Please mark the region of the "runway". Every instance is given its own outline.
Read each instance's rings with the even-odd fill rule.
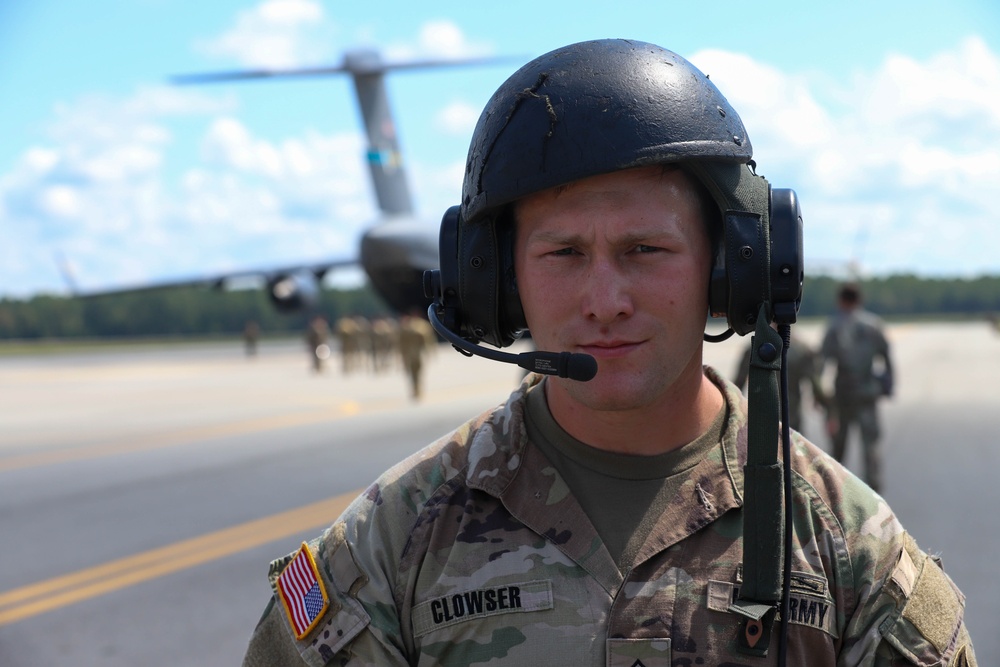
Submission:
[[[503,400],[522,375],[519,368],[461,355],[444,344],[429,361],[423,399],[413,402],[401,371],[343,374],[333,358],[323,374],[312,374],[302,341],[265,341],[252,359],[234,342],[133,346],[0,358],[0,555],[0,663],[6,667],[49,665],[239,665],[248,637],[270,594],[266,576],[268,561],[293,550],[327,526],[345,504],[385,468],[484,409]],[[889,326],[898,374],[897,395],[883,406],[886,499],[925,550],[941,554],[947,571],[967,595],[967,618],[981,665],[1000,664],[1000,639],[991,629],[1000,618],[1000,587],[988,569],[1000,547],[1000,487],[993,478],[1000,467],[1000,400],[994,386],[1000,358],[1000,337],[984,323]],[[746,339],[707,347],[707,362],[731,377]],[[825,445],[818,412],[807,418],[806,434]],[[817,342],[820,328],[809,323],[796,328],[804,341]]]

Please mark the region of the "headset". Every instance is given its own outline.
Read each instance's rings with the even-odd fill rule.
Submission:
[[[740,207],[727,209],[722,216],[722,233],[715,253],[707,298],[708,312],[714,317],[725,317],[729,328],[721,335],[704,334],[707,342],[721,342],[736,333],[742,336],[754,330],[762,303],[768,303],[770,318],[779,324],[794,324],[801,301],[804,276],[802,214],[795,190],[772,187],[742,165],[695,165],[687,167],[704,183],[711,183],[710,194]],[[439,239],[440,269],[424,273],[424,292],[433,302],[428,314],[439,333],[461,349],[484,342],[502,349],[517,341],[528,327],[522,308],[514,268],[512,211],[508,206],[496,217],[465,224],[461,206],[451,206],[442,217]],[[742,202],[725,198],[726,187],[717,185],[719,175],[749,182]],[[525,369],[551,373],[550,366]],[[504,357],[491,356],[496,360],[520,363]],[[743,192],[730,187],[729,192]]]

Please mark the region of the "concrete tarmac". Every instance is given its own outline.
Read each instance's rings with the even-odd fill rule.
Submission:
[[[461,355],[444,344],[428,362],[423,399],[413,402],[401,369],[345,375],[334,357],[322,374],[313,373],[301,341],[264,342],[252,359],[234,342],[130,347],[0,358],[0,665],[208,665],[239,664],[248,637],[270,594],[265,576],[268,562],[319,533],[351,498],[385,468],[485,408],[502,401],[521,376],[519,368]],[[942,555],[947,571],[967,595],[967,618],[981,665],[1000,664],[1000,638],[989,629],[1000,619],[1000,588],[987,568],[1000,548],[1000,487],[993,478],[1000,467],[1000,399],[993,387],[1000,360],[1000,337],[985,323],[889,326],[898,376],[896,395],[883,405],[886,499],[924,549]],[[707,346],[706,361],[731,378],[746,339]],[[807,411],[806,434],[824,447],[821,415]],[[821,330],[816,324],[796,326],[803,341],[817,343]],[[860,458],[853,442],[847,464],[856,470]]]

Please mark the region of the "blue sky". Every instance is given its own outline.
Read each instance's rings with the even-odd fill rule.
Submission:
[[[390,74],[389,93],[418,211],[434,229],[446,207],[459,200],[464,160],[474,122],[489,96],[521,62],[570,42],[603,37],[625,37],[653,42],[682,54],[708,73],[741,115],[753,142],[758,169],[774,186],[795,188],[804,208],[807,270],[841,270],[853,261],[874,275],[905,270],[923,275],[962,276],[1000,273],[1000,229],[995,213],[1000,184],[1000,7],[994,0],[844,2],[815,4],[789,1],[686,3],[664,0],[647,3],[546,2],[464,3],[269,1],[94,0],[78,3],[38,0],[0,6],[0,297],[66,292],[58,263],[69,264],[80,287],[90,288],[355,255],[358,234],[377,216],[362,159],[364,144],[350,82],[343,77],[188,87],[169,86],[170,75],[252,67],[336,64],[346,49],[375,46],[389,59],[435,56],[493,55],[512,58],[496,65]]]

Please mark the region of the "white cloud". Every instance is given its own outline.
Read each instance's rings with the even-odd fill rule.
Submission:
[[[308,131],[273,142],[255,135],[234,117],[222,114],[207,124],[202,142],[205,159],[172,182],[163,167],[173,146],[168,123],[174,115],[193,109],[198,116],[227,111],[228,103],[205,104],[206,99],[164,96],[159,91],[141,90],[128,98],[86,97],[62,106],[49,126],[48,141],[26,149],[14,170],[0,175],[0,232],[6,241],[0,249],[0,283],[5,294],[24,295],[63,287],[53,253],[63,254],[76,267],[77,281],[83,289],[141,282],[173,276],[201,275],[236,267],[268,267],[283,263],[354,255],[359,230],[376,216],[359,156],[364,153],[358,132],[334,137]]]
[[[136,109],[143,108],[147,92],[143,90],[124,103],[111,98],[90,96],[59,108],[49,126],[49,144],[28,147],[15,169],[0,178],[0,197],[3,201],[3,222],[25,247],[66,242],[77,236],[123,229],[125,222],[144,210],[135,204],[159,187],[157,180],[163,151],[170,135],[162,126]]]
[[[25,168],[29,171],[35,173],[42,173],[46,172],[54,166],[58,161],[58,154],[56,151],[39,147],[32,147],[26,151],[22,161]]]
[[[210,55],[235,60],[240,66],[255,67],[285,68],[313,64],[330,56],[327,44],[333,28],[327,20],[322,5],[312,0],[267,0],[253,8],[239,12],[233,26],[216,38],[203,41],[197,45],[201,51]]]
[[[456,24],[448,20],[443,19],[424,22],[421,26],[416,41],[398,42],[387,46],[384,50],[388,61],[404,61],[423,57],[455,59],[486,56],[493,52],[493,48],[485,43],[470,41]]]
[[[432,53],[443,56],[458,57],[468,54],[470,47],[464,35],[457,25],[450,21],[444,20],[437,20],[424,23],[421,27],[418,42],[421,49],[428,53]]]
[[[204,141],[205,157],[225,168],[229,168],[239,171],[249,171],[273,177],[280,177],[284,166],[274,146],[264,141],[253,139],[246,128],[237,120],[230,117],[225,117],[214,120]]]
[[[691,58],[723,91],[746,123],[760,171],[777,187],[795,187],[804,209],[807,261],[811,253],[818,262],[860,260],[871,272],[907,271],[935,274],[967,274],[1000,271],[1000,263],[990,249],[1000,242],[1000,228],[991,222],[994,194],[1000,179],[1000,144],[994,140],[1000,126],[1000,59],[978,38],[969,38],[955,48],[920,59],[890,54],[876,71],[856,75],[824,105],[819,100],[829,96],[828,83],[802,75],[789,75],[738,54],[707,50]]]
[[[968,38],[956,50],[936,54],[923,63],[902,55],[890,55],[881,69],[872,76],[860,82],[867,94],[863,97],[864,113],[873,123],[879,122],[884,126],[893,126],[901,121],[938,123],[944,120],[955,121],[982,119],[996,129],[1000,129],[1000,111],[996,104],[996,93],[1000,87],[1000,62],[980,38]]]
[[[470,137],[478,121],[481,111],[482,110],[464,101],[456,100],[448,104],[439,111],[435,119],[435,125],[439,131],[451,135],[463,137]]]
[[[330,136],[310,131],[275,143],[256,137],[236,119],[220,118],[211,125],[204,140],[205,167],[191,172],[186,176],[187,200],[200,207],[202,196],[209,201],[222,197],[227,201],[250,201],[258,212],[254,217],[261,223],[261,211],[268,211],[275,216],[269,224],[274,232],[297,220],[339,227],[356,232],[376,215],[358,156],[362,154],[361,138],[356,133]]]
[[[44,210],[49,214],[58,218],[70,218],[78,216],[81,210],[80,192],[77,188],[61,185],[54,185],[44,189],[41,193],[41,203]]]

